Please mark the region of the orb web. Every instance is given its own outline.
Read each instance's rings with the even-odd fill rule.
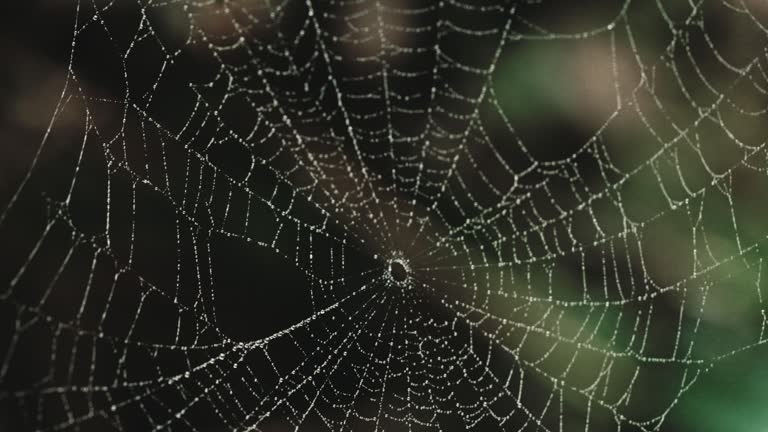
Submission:
[[[46,77],[14,92],[26,132],[7,152],[20,154],[0,188],[0,404],[13,430],[512,430],[517,431],[682,430],[680,412],[700,383],[733,361],[750,366],[766,342],[764,259],[768,208],[761,197],[768,189],[765,124],[768,8],[760,1],[725,0],[675,3],[629,1],[571,5],[564,2],[170,0],[113,2],[73,0],[15,12],[50,29],[19,29],[18,55],[38,56],[24,66],[46,64]]]

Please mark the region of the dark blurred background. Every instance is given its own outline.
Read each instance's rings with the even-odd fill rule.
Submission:
[[[761,0],[672,1],[508,2],[497,5],[418,2],[316,2],[317,29],[304,2],[270,3],[258,0],[144,2],[55,0],[7,3],[0,14],[0,215],[0,430],[230,430],[263,415],[261,430],[289,430],[318,394],[317,413],[301,420],[308,430],[359,430],[416,428],[454,430],[615,430],[714,431],[768,430],[765,331],[767,178],[768,3]],[[350,79],[368,74],[368,58],[385,58],[393,101],[385,100],[382,82]],[[387,279],[389,259],[406,259],[412,273],[406,289]],[[380,23],[389,42],[410,51],[369,43]],[[446,132],[417,135],[430,122]],[[486,74],[446,66],[448,59]],[[512,383],[508,392],[492,375]]]

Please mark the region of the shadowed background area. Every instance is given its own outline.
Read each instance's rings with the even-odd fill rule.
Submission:
[[[768,167],[766,113],[768,106],[768,3],[762,0],[662,1],[470,1],[64,0],[16,2],[3,6],[0,48],[6,63],[0,75],[0,431],[288,430],[757,431],[768,428],[765,328]]]

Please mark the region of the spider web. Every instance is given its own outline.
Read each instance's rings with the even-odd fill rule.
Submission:
[[[1,190],[0,402],[8,408],[8,424],[23,430],[537,430],[662,430],[696,383],[723,363],[755,351],[766,342],[764,255],[767,183],[765,133],[767,5],[761,1],[598,2],[588,5],[548,2],[213,0],[78,1],[56,2],[50,42],[63,56],[56,103],[23,169]]]

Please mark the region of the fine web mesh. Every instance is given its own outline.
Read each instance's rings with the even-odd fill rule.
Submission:
[[[48,36],[61,59],[55,103],[36,107],[47,112],[45,125],[25,143],[29,157],[0,190],[0,401],[13,428],[38,431],[237,430],[479,430],[548,431],[662,430],[696,384],[722,364],[759,350],[765,344],[765,241],[768,234],[766,123],[768,4],[758,0],[579,2],[552,1],[260,0],[70,0],[50,3]]]

